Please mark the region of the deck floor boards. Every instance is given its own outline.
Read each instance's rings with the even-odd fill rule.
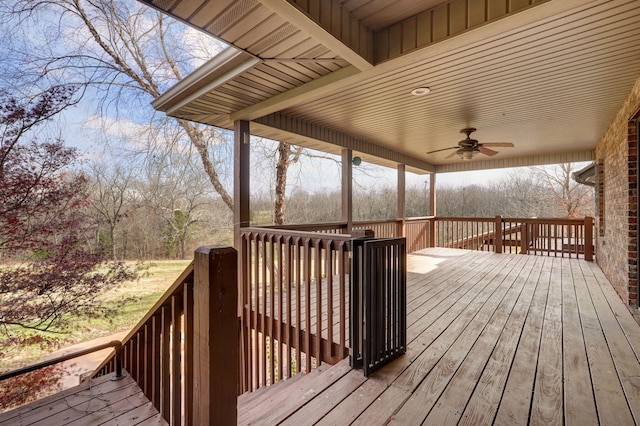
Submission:
[[[13,410],[0,414],[0,426],[37,425],[53,426],[58,425],[133,425],[141,424],[156,425],[163,425],[167,424],[133,379],[128,374],[123,380],[111,381],[111,375],[106,375],[91,380],[78,386],[71,388]]]
[[[318,374],[309,374],[292,386],[278,393],[277,400],[285,402],[283,409],[271,406],[268,415],[262,416],[256,408],[260,398],[268,398],[268,391],[252,402],[252,408],[239,404],[239,424],[313,424],[330,425],[427,424],[502,425],[537,424],[607,424],[626,425],[640,424],[640,328],[595,263],[577,259],[430,249],[409,256],[408,289],[408,352],[367,379],[343,362]],[[322,377],[333,369],[337,369],[330,379]]]

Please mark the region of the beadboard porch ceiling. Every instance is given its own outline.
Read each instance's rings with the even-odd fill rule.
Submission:
[[[153,106],[167,114],[230,129],[234,120],[250,120],[253,134],[338,154],[344,146],[369,161],[393,167],[398,163],[407,164],[407,170],[441,172],[592,160],[596,146],[640,75],[640,3],[636,0],[450,0],[166,0],[141,0],[228,43],[230,47],[156,100]],[[458,132],[465,126],[479,129],[472,136],[481,142],[513,142],[515,148],[498,148],[495,156],[478,155],[469,161],[447,157],[453,150],[430,154],[426,152],[454,146],[465,137]],[[429,86],[431,93],[425,96],[411,96],[412,89]]]

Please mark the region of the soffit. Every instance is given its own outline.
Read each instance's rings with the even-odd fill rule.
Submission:
[[[426,152],[456,145],[464,136],[457,132],[465,126],[479,129],[473,136],[481,142],[513,142],[516,148],[495,148],[501,153],[493,158],[501,160],[525,157],[545,157],[572,152],[582,153],[592,151],[610,124],[640,74],[640,1],[595,2],[586,7],[452,50],[425,55],[401,67],[367,78],[362,78],[321,97],[283,110],[281,114],[348,133],[382,146],[391,146],[399,152],[441,166],[459,162],[458,158],[446,158],[452,151],[430,154]],[[410,96],[412,88],[430,86],[432,93],[423,97]],[[485,156],[479,155],[476,160],[490,160]],[[457,170],[459,168],[443,167],[439,170]]]
[[[412,0],[398,0],[391,2],[387,0],[341,0],[342,6],[365,25],[374,31],[378,31],[417,14],[424,11],[435,7],[446,2],[441,0],[424,0],[420,1]]]
[[[249,26],[242,16],[228,22],[244,22],[245,34],[234,39],[220,32],[257,62],[236,75],[230,77],[208,91],[181,103],[159,101],[154,105],[170,114],[213,125],[229,128],[233,119],[259,120],[260,124],[253,127],[263,136],[294,142],[299,130],[278,123],[304,123],[329,130],[341,140],[367,141],[372,155],[382,149],[391,150],[419,164],[432,164],[431,170],[448,171],[547,163],[575,159],[590,160],[595,147],[640,73],[640,1],[609,1],[554,0],[523,6],[522,12],[483,21],[478,27],[444,35],[442,39],[431,39],[424,45],[404,43],[415,34],[400,29],[421,28],[419,17],[429,13],[432,27],[444,6],[440,3],[433,12],[420,12],[418,18],[406,15],[415,11],[392,7],[398,3],[385,0],[354,1],[342,0],[341,5],[361,25],[377,30],[375,42],[389,44],[375,67],[368,68],[352,56],[348,60],[326,46],[330,44],[340,50],[333,36],[314,33],[295,54],[278,46],[279,53],[261,57],[256,55],[257,50],[237,41],[269,36]],[[228,11],[242,3],[253,4],[251,11],[281,26],[293,25],[281,17],[297,13],[289,9],[280,10],[279,3],[310,7],[311,1],[275,2],[264,0],[282,15],[261,10],[265,7],[255,2],[221,1],[156,1],[155,5],[195,25],[211,29],[211,19],[192,19],[215,6]],[[481,142],[513,142],[517,147],[498,149],[501,153],[492,158],[481,156],[469,162],[447,157],[451,151],[427,155],[426,152],[453,146],[463,138],[458,129],[471,126],[479,129],[473,136]],[[317,148],[332,142],[337,149],[342,146],[334,139],[319,137],[300,136],[299,144]],[[429,86],[433,93],[424,97],[412,97],[408,93],[417,86]],[[323,57],[309,57],[302,53],[324,48]],[[461,0],[446,3],[447,16],[452,16],[453,5],[463,4]],[[422,8],[441,2],[427,2],[415,2]],[[395,35],[400,37],[400,47],[394,48]],[[188,13],[184,13],[186,3],[192,5]],[[224,77],[214,70],[213,77]]]

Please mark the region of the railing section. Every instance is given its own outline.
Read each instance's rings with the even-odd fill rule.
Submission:
[[[352,241],[351,276],[350,340],[352,349],[351,356],[351,366],[362,367],[366,377],[402,354],[406,352],[406,246],[404,237],[393,239],[357,239]]]
[[[242,250],[241,300],[242,306],[241,360],[242,392],[251,391],[290,377],[302,371],[308,372],[314,367],[324,363],[333,364],[348,356],[347,335],[348,287],[346,280],[348,273],[349,235],[301,232],[281,229],[255,228],[243,228],[241,232]]]
[[[593,219],[589,217],[583,219],[563,219],[507,218],[503,219],[504,252],[563,257],[593,259]]]
[[[434,218],[428,217],[421,218],[415,218],[405,219],[404,224],[404,235],[397,235],[397,237],[404,236],[406,239],[406,244],[407,252],[409,253],[428,248],[432,246],[433,237],[432,233],[434,224],[435,224]]]
[[[514,253],[575,258],[583,258],[587,260],[593,260],[594,249],[593,238],[593,218],[587,217],[583,219],[543,218],[504,218],[498,216],[492,218],[435,217],[434,233],[431,237],[435,247],[445,247],[465,249],[494,251],[498,253]]]
[[[208,424],[212,418],[223,424],[235,424],[239,374],[237,367],[238,352],[237,283],[237,252],[231,248],[217,248],[203,247],[196,251],[194,260],[160,299],[123,341],[123,367],[137,382],[145,394],[168,422],[173,425]],[[95,376],[113,372],[116,366],[115,358],[109,357],[96,371]]]
[[[496,216],[491,218],[445,217],[431,217],[395,220],[355,222],[352,229],[373,229],[377,237],[390,238],[403,236],[407,238],[407,251],[411,252],[430,247],[441,247],[488,251],[503,253],[516,253],[575,258],[582,258],[593,261],[594,252],[593,229],[593,218],[589,217],[582,219],[552,218],[504,218]]]
[[[443,247],[487,251],[495,251],[496,233],[496,222],[495,218],[473,218],[451,217],[444,218],[438,217],[435,220],[435,247]]]
[[[371,230],[377,238],[393,238],[402,236],[403,220],[380,220],[378,221],[359,221],[353,223],[353,230]]]

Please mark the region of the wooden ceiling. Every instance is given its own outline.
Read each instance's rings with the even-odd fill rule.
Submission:
[[[228,43],[230,47],[155,101],[153,106],[171,115],[230,129],[234,120],[251,120],[252,134],[336,153],[346,146],[365,159],[393,167],[399,162],[406,164],[409,170],[439,172],[591,160],[594,149],[640,75],[640,2],[636,0],[453,0],[445,2],[433,0],[143,0],[149,4]],[[469,161],[447,157],[453,150],[430,154],[426,152],[454,146],[464,137],[458,131],[464,127],[477,127],[473,137],[481,142],[513,142],[515,148],[496,148],[499,153],[491,158],[480,154]],[[425,96],[411,96],[412,89],[429,86],[431,93]]]

